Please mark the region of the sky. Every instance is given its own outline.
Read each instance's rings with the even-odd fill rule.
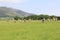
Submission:
[[[37,15],[41,14],[45,14],[52,15],[60,16],[60,0],[0,0],[0,7],[8,7],[12,8],[19,9],[26,12],[31,13],[37,14]]]

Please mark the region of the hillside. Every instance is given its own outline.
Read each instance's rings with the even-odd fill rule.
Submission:
[[[33,14],[29,13],[28,13],[21,10],[10,8],[4,7],[0,7],[0,17],[10,17],[19,16],[23,17],[28,16]]]

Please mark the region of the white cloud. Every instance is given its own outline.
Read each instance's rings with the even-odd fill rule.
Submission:
[[[12,3],[21,3],[27,1],[25,0],[0,0],[0,2],[7,3],[5,2]]]

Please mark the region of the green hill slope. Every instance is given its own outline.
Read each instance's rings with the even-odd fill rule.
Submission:
[[[4,7],[0,7],[0,17],[9,17],[20,16],[22,17],[31,15],[33,14],[29,13],[16,9]]]

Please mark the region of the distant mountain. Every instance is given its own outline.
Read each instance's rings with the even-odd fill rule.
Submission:
[[[0,7],[0,17],[12,17],[16,16],[25,17],[26,16],[33,15],[33,14],[25,12],[21,10],[10,8],[4,7]]]

